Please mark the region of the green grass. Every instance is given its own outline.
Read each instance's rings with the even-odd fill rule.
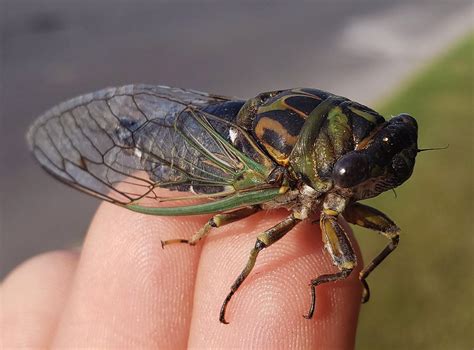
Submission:
[[[471,34],[443,57],[434,62],[378,110],[385,116],[406,112],[417,118],[419,126],[419,148],[450,146],[447,150],[423,152],[418,155],[413,176],[397,190],[398,199],[390,192],[365,202],[388,214],[403,230],[399,247],[369,278],[372,294],[371,302],[362,306],[357,343],[357,349],[472,349],[474,345],[474,268],[473,181],[474,137],[473,133],[474,103],[473,89],[474,75],[474,34]],[[369,231],[360,229],[356,233],[367,263],[385,244],[384,240]]]

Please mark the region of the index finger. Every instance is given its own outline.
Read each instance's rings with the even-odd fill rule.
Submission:
[[[60,319],[53,344],[55,347],[72,348],[82,347],[113,348],[185,348],[187,343],[193,299],[195,274],[201,247],[189,247],[185,245],[162,250],[161,240],[179,237],[189,237],[205,223],[207,217],[190,217],[184,218],[151,216],[136,213],[104,202],[96,214],[86,238],[64,313]]]

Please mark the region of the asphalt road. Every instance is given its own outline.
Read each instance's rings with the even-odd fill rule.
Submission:
[[[234,96],[250,97],[262,91],[302,86],[318,87],[368,104],[385,95],[431,57],[446,48],[449,43],[472,27],[472,7],[470,0],[408,1],[364,0],[360,1],[252,2],[243,3],[210,1],[194,2],[115,1],[11,0],[1,2],[1,55],[0,222],[1,228],[0,277],[26,258],[44,251],[69,247],[81,242],[98,201],[59,184],[40,170],[29,154],[24,137],[27,128],[34,118],[50,107],[70,97],[104,87],[136,82],[184,87]]]

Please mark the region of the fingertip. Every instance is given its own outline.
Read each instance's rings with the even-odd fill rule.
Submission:
[[[205,346],[218,347],[304,347],[320,347],[329,346],[343,349],[353,347],[361,294],[361,287],[355,272],[346,280],[317,287],[317,300],[315,316],[310,321],[301,316],[308,312],[310,301],[309,281],[320,275],[337,271],[323,247],[319,225],[313,225],[308,220],[298,225],[279,241],[262,251],[252,272],[232,298],[227,308],[226,319],[230,324],[226,325],[219,323],[218,315],[221,304],[235,279],[245,266],[251,249],[255,244],[255,238],[259,233],[281,221],[288,214],[284,211],[261,212],[252,217],[222,228],[208,239],[201,255],[196,284],[196,293],[189,345],[195,347]]]

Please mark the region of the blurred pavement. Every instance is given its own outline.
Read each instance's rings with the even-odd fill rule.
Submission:
[[[1,277],[26,258],[47,250],[66,248],[81,242],[98,201],[59,184],[43,172],[28,153],[24,137],[28,125],[43,111],[68,98],[105,87],[136,82],[192,88],[231,96],[250,97],[262,91],[303,86],[321,88],[369,104],[386,95],[430,59],[447,48],[454,40],[473,28],[473,6],[470,0],[401,1],[375,0],[350,1],[276,2],[261,2],[245,3],[208,1],[194,2],[32,0],[3,1],[0,5],[1,64],[0,211],[0,231],[1,235],[0,270]]]

